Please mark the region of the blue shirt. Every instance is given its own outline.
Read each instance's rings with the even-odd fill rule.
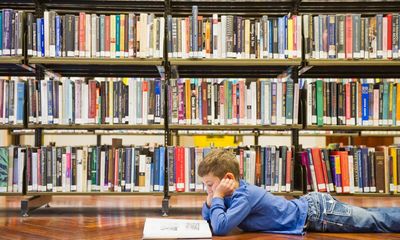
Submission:
[[[287,200],[283,197],[275,196],[264,189],[240,180],[239,186],[231,196],[223,198],[213,198],[210,209],[205,202],[202,209],[203,218],[211,223],[212,230],[215,235],[227,235],[231,230],[237,226],[244,231],[255,232],[262,232],[286,234],[303,234],[303,230],[307,215],[308,205],[307,201],[303,198],[291,200]]]

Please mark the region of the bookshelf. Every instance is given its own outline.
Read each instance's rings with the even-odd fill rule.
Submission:
[[[165,34],[163,58],[130,58],[120,59],[67,57],[69,58],[29,57],[25,51],[23,57],[0,57],[0,75],[10,75],[10,71],[16,76],[36,76],[36,80],[42,80],[45,73],[66,77],[114,77],[135,76],[157,78],[161,78],[168,87],[173,79],[178,77],[185,78],[258,78],[275,77],[283,73],[290,73],[295,83],[299,83],[299,78],[350,77],[399,77],[400,60],[327,60],[305,59],[304,55],[296,59],[181,59],[168,57],[167,46],[168,36]],[[241,15],[247,17],[257,17],[266,14],[276,17],[290,13],[303,14],[341,13],[346,12],[372,14],[382,12],[397,12],[400,6],[399,1],[371,1],[356,0],[350,1],[278,0],[241,0],[232,2],[224,0],[199,0],[189,1],[181,0],[153,1],[119,0],[114,1],[94,0],[53,1],[49,0],[20,0],[16,1],[1,1],[0,7],[27,10],[43,17],[43,10],[54,10],[62,14],[84,12],[102,14],[136,12],[145,12],[166,17],[171,13],[175,16],[187,16],[191,14],[193,5],[198,5],[199,13],[210,17],[213,13]],[[179,131],[187,131],[186,135],[195,135],[209,132],[238,131],[248,131],[248,133],[238,133],[233,135],[247,134],[254,135],[256,146],[263,131],[277,131],[291,137],[293,146],[300,148],[299,136],[313,136],[313,133],[302,133],[302,131],[333,131],[325,136],[358,136],[364,131],[400,131],[400,127],[330,126],[306,126],[304,119],[304,106],[300,108],[299,124],[278,126],[252,125],[173,125],[168,122],[168,107],[165,103],[165,121],[163,125],[131,125],[125,124],[103,125],[43,125],[39,124],[13,125],[0,125],[0,129],[16,130],[21,129],[29,129],[34,130],[35,140],[35,147],[41,147],[44,134],[54,134],[46,130],[60,130],[59,134],[73,134],[61,130],[89,130],[84,134],[106,135],[107,131],[120,130],[119,134],[111,131],[111,135],[126,135],[138,133],[122,132],[126,130],[150,131],[155,130],[163,131],[165,147],[173,145],[173,136],[179,135]],[[151,195],[163,196],[162,210],[164,214],[168,213],[170,196],[180,195],[196,195],[205,193],[182,193],[168,192],[168,182],[165,178],[165,191],[161,193],[109,193],[95,192],[79,193],[27,192],[25,187],[23,194],[32,197],[20,204],[25,215],[35,207],[48,203],[53,195]],[[305,170],[301,169],[303,178],[300,191],[276,194],[288,196],[300,196],[305,190]],[[347,196],[372,196],[381,197],[392,196],[392,194],[337,194]],[[13,134],[14,143],[18,143],[18,134]],[[11,193],[0,193],[0,195],[14,195]],[[168,171],[167,167],[165,173],[167,179]],[[168,96],[167,88],[164,96]],[[318,136],[324,136],[324,134],[314,134]]]

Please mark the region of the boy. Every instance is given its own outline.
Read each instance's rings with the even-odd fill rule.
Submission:
[[[236,226],[244,231],[278,233],[283,234],[302,234],[306,231],[333,232],[400,232],[400,208],[384,208],[366,209],[346,204],[338,201],[328,194],[314,192],[293,200],[287,200],[281,197],[275,196],[261,188],[239,179],[239,165],[234,155],[227,150],[215,149],[210,152],[199,165],[198,172],[207,188],[207,200],[202,209],[203,218],[209,222],[215,235],[226,235]]]

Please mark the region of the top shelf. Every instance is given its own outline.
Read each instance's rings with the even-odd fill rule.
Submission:
[[[400,1],[396,0],[339,0],[301,0],[299,7],[299,13],[304,14],[337,13],[359,13],[370,14],[390,12],[398,12],[400,5]]]

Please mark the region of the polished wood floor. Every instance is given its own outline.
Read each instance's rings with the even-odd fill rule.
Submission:
[[[97,239],[141,239],[145,217],[159,217],[162,197],[158,196],[57,196],[52,199],[49,208],[41,208],[34,211],[27,217],[20,217],[20,203],[21,197],[0,197],[0,239]],[[216,238],[217,239],[341,239],[400,239],[400,234],[332,234],[308,233],[304,236],[279,235],[256,233],[243,233],[235,232],[229,236]],[[182,218],[197,219],[201,218],[199,207],[204,200],[204,196],[173,196],[171,200],[170,218]],[[352,204],[365,207],[400,207],[400,197],[383,198],[373,197],[337,197],[343,201]]]

